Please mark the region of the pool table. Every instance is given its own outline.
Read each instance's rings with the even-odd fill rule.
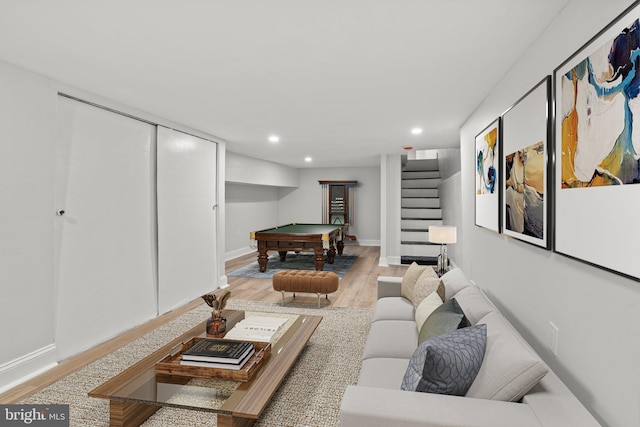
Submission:
[[[341,256],[344,246],[342,228],[334,224],[305,224],[293,223],[249,233],[252,246],[257,246],[259,267],[261,272],[267,271],[268,251],[278,251],[282,262],[285,262],[287,251],[314,251],[314,263],[316,271],[322,271],[325,263],[324,254],[326,249],[328,263],[333,264],[337,252]]]

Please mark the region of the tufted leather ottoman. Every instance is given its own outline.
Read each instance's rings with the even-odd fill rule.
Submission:
[[[285,292],[293,292],[295,297],[295,292],[306,293],[316,293],[317,297],[318,309],[320,306],[320,294],[325,294],[328,300],[328,293],[335,292],[338,288],[339,278],[336,273],[324,271],[300,270],[283,270],[274,274],[272,281],[273,289],[282,293],[282,304],[285,305]]]

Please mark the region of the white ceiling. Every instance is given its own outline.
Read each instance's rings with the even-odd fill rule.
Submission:
[[[380,153],[400,153],[406,144],[422,149],[458,146],[460,125],[569,0],[126,0],[0,0],[0,58],[66,83],[222,138],[230,151],[298,167],[377,166]],[[282,137],[277,145],[266,141],[271,133]],[[423,135],[413,136],[410,131],[415,125],[424,129]],[[302,160],[307,155],[314,159],[309,165]]]

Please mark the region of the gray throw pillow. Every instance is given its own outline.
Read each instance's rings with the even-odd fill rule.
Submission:
[[[440,335],[424,342],[416,350],[411,358],[401,386],[403,390],[462,396],[466,394],[476,377],[482,364],[486,348],[487,335],[485,323],[457,330]]]
[[[461,308],[455,299],[450,299],[434,310],[424,322],[419,332],[418,345],[429,339],[447,332],[453,331],[459,328],[470,326],[470,324]]]

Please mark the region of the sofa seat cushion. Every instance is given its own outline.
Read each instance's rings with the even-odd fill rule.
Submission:
[[[507,321],[495,310],[478,321],[487,325],[487,345],[486,352],[482,366],[475,380],[465,396],[469,397],[506,401],[518,401],[545,376],[549,370],[547,366]]]
[[[479,320],[491,312],[495,311],[495,307],[491,304],[482,291],[478,286],[472,285],[463,289],[455,295],[455,299],[463,310],[465,315],[471,324],[477,324]]]
[[[391,358],[373,358],[362,361],[359,379],[358,380],[358,386],[374,387],[391,389],[395,390],[399,390],[402,382],[403,377],[408,367],[409,359]]]
[[[378,300],[376,303],[372,321],[375,322],[381,320],[415,320],[414,307],[410,301],[403,297],[386,297]]]
[[[417,347],[418,333],[415,321],[414,319],[406,321],[400,320],[380,320],[372,323],[363,352],[362,359],[364,360],[372,358],[396,358],[409,359],[412,355]]]

